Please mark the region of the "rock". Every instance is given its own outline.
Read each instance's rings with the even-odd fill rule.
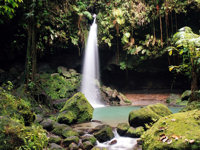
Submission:
[[[189,99],[191,94],[191,90],[187,90],[183,92],[181,96],[181,100],[188,100]]]
[[[67,147],[72,143],[74,143],[78,144],[79,142],[79,137],[75,136],[70,136],[72,137],[69,137],[65,139],[64,138],[63,145]]]
[[[49,145],[49,149],[52,150],[64,150],[64,148],[59,145],[55,144],[56,143],[52,143],[50,144]]]
[[[61,110],[64,106],[67,100],[68,99],[60,99],[58,100],[54,100],[53,103],[53,107],[56,109]]]
[[[78,132],[75,131],[71,129],[66,129],[62,132],[62,136],[66,138],[68,137],[75,136],[79,136]]]
[[[68,130],[73,129],[69,126],[64,124],[61,124],[55,123],[53,128],[54,128],[52,131],[53,134],[60,136],[62,136],[64,130]]]
[[[109,144],[109,145],[113,145],[117,143],[117,140],[112,140]]]
[[[69,150],[79,150],[79,146],[75,143],[71,143],[69,146]]]
[[[50,119],[46,119],[44,120],[40,123],[44,129],[47,129],[45,130],[49,131],[53,130],[53,126],[55,123],[56,122]]]
[[[94,147],[92,143],[90,141],[87,141],[83,142],[83,149],[86,150],[90,150]]]
[[[93,133],[94,137],[100,142],[105,142],[112,139],[114,136],[113,131],[112,133],[112,128],[108,125],[104,125],[97,127],[101,129],[100,130]]]
[[[146,127],[146,125],[144,124],[151,125],[153,123],[154,123],[160,119],[162,117],[172,114],[172,113],[168,108],[168,107],[162,104],[153,104],[155,105],[150,105],[145,107],[138,110],[135,110],[129,113],[129,123],[132,127],[136,127],[143,126],[145,129]]]
[[[45,74],[40,74],[40,77],[38,82],[40,83],[40,92],[42,91],[44,92],[53,100],[63,99],[71,97],[77,90],[80,84],[80,78],[79,76],[67,79],[62,75],[58,74],[53,74],[53,75],[43,73]]]
[[[200,102],[198,101],[194,101],[190,103],[187,103],[189,104],[180,111],[183,112],[184,112],[197,109],[200,110]]]
[[[117,126],[117,131],[120,136],[124,136],[126,132],[127,132],[130,127],[127,123],[119,123]]]
[[[96,145],[96,138],[92,135],[87,134],[81,137],[82,141],[83,142],[90,141],[93,146]]]
[[[101,95],[104,101],[109,104],[112,105],[130,105],[131,103],[131,101],[127,99],[127,97],[121,93],[119,93],[115,88],[114,90],[109,87],[103,86],[99,88],[101,89]]]
[[[53,143],[60,144],[62,139],[61,138],[61,137],[54,135],[50,135],[49,138],[49,143]]]
[[[165,149],[167,150],[171,149],[178,150],[196,150],[200,149],[200,125],[199,127],[200,121],[200,110],[195,110],[191,111],[173,114],[168,116],[167,118],[165,117],[160,118],[158,122],[157,122],[148,130],[142,135],[143,145],[143,149],[147,150],[158,149],[156,150],[161,150]],[[172,121],[170,120],[174,119],[177,121]]]
[[[125,135],[129,137],[135,138],[139,138],[144,132],[144,128],[142,127],[138,127],[136,128],[130,127],[126,133]]]
[[[61,110],[58,116],[58,119],[57,119],[59,123],[71,124],[78,123],[82,123],[91,120],[93,115],[93,108],[89,102],[87,100],[84,95],[80,92],[76,94],[73,97],[66,101],[66,102],[64,106]]]
[[[36,119],[35,122],[40,123],[44,120],[43,119],[42,115],[36,115]]]

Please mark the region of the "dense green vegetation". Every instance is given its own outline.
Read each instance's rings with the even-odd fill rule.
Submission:
[[[126,73],[129,85],[134,77],[128,77],[128,71],[143,72],[148,76],[150,72],[158,73],[156,69],[158,63],[165,70],[169,70],[170,77],[175,79],[183,75],[190,83],[190,89],[184,87],[180,90],[191,90],[184,93],[179,101],[189,101],[187,108],[182,109],[183,113],[172,115],[168,108],[159,104],[147,107],[130,113],[129,124],[118,124],[118,130],[123,136],[138,137],[142,136],[144,150],[145,149],[179,149],[183,147],[191,149],[199,149],[199,111],[194,109],[200,109],[199,81],[200,71],[200,37],[199,33],[200,15],[200,0],[111,0],[14,0],[1,0],[0,5],[0,99],[0,149],[33,149],[56,148],[78,147],[79,138],[83,141],[81,149],[91,149],[96,143],[96,138],[100,141],[109,140],[113,137],[112,128],[108,126],[98,127],[91,132],[91,137],[85,137],[81,133],[72,129],[69,125],[88,121],[92,119],[93,108],[88,104],[87,100],[82,93],[77,93],[79,89],[81,76],[80,72],[81,62],[87,39],[89,27],[93,21],[93,14],[97,14],[98,34],[98,44],[101,57],[102,67],[112,72],[115,76],[107,79],[115,78],[116,74],[114,67],[119,68],[120,72]],[[101,91],[106,103],[110,105],[127,105],[132,103],[122,93],[118,92],[112,84],[107,87],[100,83]],[[67,53],[66,62],[70,68],[62,67],[62,62],[54,64],[53,57]],[[182,85],[186,85],[184,80],[180,78]],[[43,64],[52,62],[48,67]],[[179,133],[185,135],[182,139]],[[193,129],[189,133],[185,130]],[[120,81],[125,82],[121,77]],[[57,58],[57,62],[62,61]],[[174,83],[170,83],[172,88]]]

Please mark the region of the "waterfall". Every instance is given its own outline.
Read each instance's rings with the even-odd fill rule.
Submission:
[[[83,73],[81,85],[81,91],[85,96],[93,107],[95,108],[104,106],[102,102],[101,103],[101,98],[99,86],[99,84],[98,86],[100,78],[99,75],[99,57],[97,41],[97,32],[96,15],[94,15],[94,19],[93,23],[90,28],[89,35],[87,41],[86,49],[85,50],[83,68]]]

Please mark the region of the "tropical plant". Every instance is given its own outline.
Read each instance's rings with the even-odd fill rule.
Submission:
[[[192,92],[198,90],[198,84],[200,69],[200,35],[193,33],[191,28],[187,27],[182,27],[184,28],[179,29],[179,31],[174,35],[172,41],[173,41],[172,45],[174,45],[167,48],[170,56],[174,55],[178,56],[181,60],[178,65],[173,65],[169,66],[169,70],[172,71],[174,70],[175,71],[178,73],[183,73],[187,75],[191,78],[191,88]],[[191,99],[192,100],[196,99],[195,98]]]

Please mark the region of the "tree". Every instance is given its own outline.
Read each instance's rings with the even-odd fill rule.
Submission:
[[[4,1],[0,2],[0,17],[1,15],[4,16],[8,16],[10,19],[13,18],[14,12],[15,14],[15,9],[19,7],[19,3],[21,3],[24,1],[22,0],[2,0]],[[4,20],[0,19],[0,23],[3,23],[3,21]]]
[[[174,34],[172,41],[173,41],[172,46],[171,46],[167,48],[170,56],[175,55],[177,55],[182,58],[181,59],[182,61],[177,65],[168,66],[170,71],[174,70],[178,73],[183,73],[187,75],[191,78],[191,90],[192,92],[191,101],[195,100],[195,91],[199,90],[198,89],[198,84],[200,69],[200,36],[192,32],[191,28],[187,27],[184,27],[180,29],[179,30],[176,34]]]

